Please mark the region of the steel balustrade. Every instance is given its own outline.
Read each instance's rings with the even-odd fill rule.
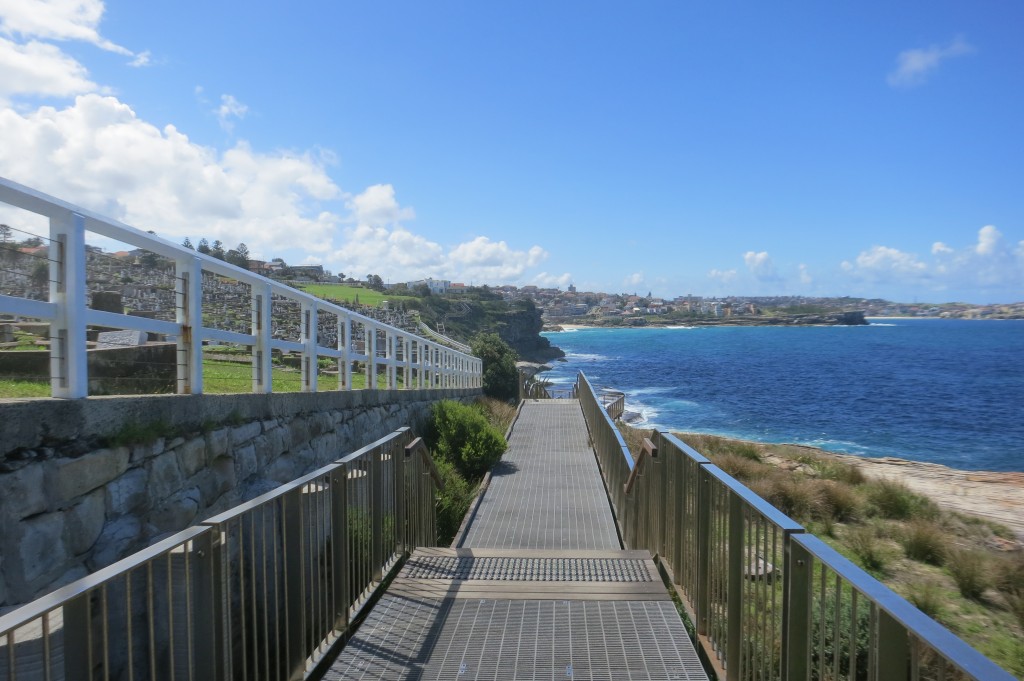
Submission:
[[[813,535],[674,436],[655,431],[636,462],[583,372],[578,375],[577,391],[623,539],[628,549],[647,549],[658,556],[695,625],[698,640],[721,678],[728,681],[815,681],[836,680],[903,681],[971,679],[978,681],[1010,681],[1013,677]]]
[[[405,427],[348,456],[180,533],[18,609],[0,617],[0,677],[9,681],[65,679],[301,679],[312,671],[360,613],[383,578],[414,548],[436,544],[435,489],[442,483],[421,440]]]
[[[368,389],[377,388],[377,367],[383,365],[388,388],[398,387],[397,371],[402,370],[404,388],[473,388],[482,386],[482,361],[461,349],[455,349],[372,319],[215,258],[195,251],[0,177],[0,202],[48,218],[50,285],[47,302],[0,294],[0,313],[49,321],[51,329],[51,393],[53,397],[79,398],[88,396],[86,329],[91,325],[161,334],[176,340],[178,361],[177,393],[203,393],[203,347],[208,341],[250,346],[253,372],[252,392],[271,392],[271,350],[299,353],[302,391],[317,391],[317,359],[331,358],[339,362],[339,390],[351,389],[352,362],[365,364]],[[168,259],[175,264],[175,322],[90,309],[88,305],[86,279],[86,233],[107,237]],[[252,324],[249,334],[207,326],[203,316],[203,273],[220,276],[250,286]],[[273,338],[271,322],[275,303],[299,305],[301,337],[298,341]],[[331,314],[337,321],[337,344],[327,348],[316,339],[320,315]],[[359,330],[365,341],[360,353],[356,337]]]

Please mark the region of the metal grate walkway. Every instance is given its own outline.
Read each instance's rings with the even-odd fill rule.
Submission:
[[[526,402],[512,433],[510,445],[470,525],[463,548],[425,548],[416,550],[324,677],[327,681],[423,679],[490,679],[708,680],[649,552],[622,550],[578,401]]]

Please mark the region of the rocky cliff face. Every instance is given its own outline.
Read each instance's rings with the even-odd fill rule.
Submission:
[[[523,360],[542,363],[565,356],[564,352],[556,346],[552,346],[548,339],[539,335],[543,326],[540,308],[530,310],[519,310],[507,312],[498,319],[495,329],[502,339],[515,349]]]

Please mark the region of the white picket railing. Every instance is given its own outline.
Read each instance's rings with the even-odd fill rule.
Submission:
[[[51,396],[70,399],[88,396],[87,328],[97,326],[161,334],[177,343],[177,393],[203,393],[203,343],[217,342],[251,347],[253,393],[272,392],[272,350],[300,354],[302,392],[317,392],[318,358],[335,358],[339,368],[338,389],[351,389],[353,361],[364,364],[369,390],[377,387],[378,366],[385,367],[386,387],[397,388],[399,371],[406,389],[447,388],[474,388],[482,386],[482,361],[478,358],[367,317],[282,284],[0,177],[0,202],[49,219],[49,300],[39,301],[0,292],[0,313],[43,320],[50,323]],[[86,232],[118,241],[173,261],[175,269],[175,322],[90,309],[86,281]],[[248,334],[203,325],[203,276],[204,271],[249,286],[252,324]],[[299,341],[274,338],[271,332],[273,305],[278,301],[297,303],[300,309]],[[330,314],[337,320],[337,341],[332,348],[321,345],[316,338],[320,314]]]

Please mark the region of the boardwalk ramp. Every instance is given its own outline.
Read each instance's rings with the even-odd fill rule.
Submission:
[[[622,550],[579,403],[575,399],[525,402],[510,439],[508,452],[493,472],[492,478],[459,548],[426,548],[416,550],[341,654],[324,679],[608,679],[707,680],[701,664],[648,551]]]

